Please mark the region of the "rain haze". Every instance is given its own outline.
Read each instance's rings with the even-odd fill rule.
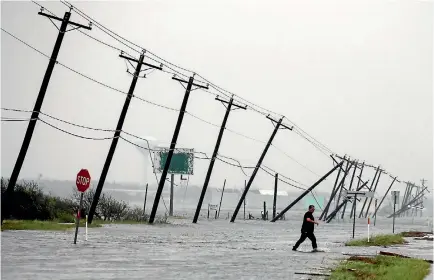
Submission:
[[[240,169],[235,159],[245,166],[254,166],[273,130],[273,124],[265,117],[268,113],[277,121],[282,114],[288,127],[296,123],[297,131],[279,130],[263,162],[270,169],[297,181],[296,185],[310,185],[333,167],[329,151],[380,167],[403,181],[419,182],[424,177],[431,189],[433,177],[432,55],[433,39],[433,7],[430,1],[275,1],[271,4],[263,1],[188,1],[125,1],[71,2],[101,24],[137,45],[121,43],[95,27],[90,31],[82,31],[125,52],[138,59],[142,48],[176,65],[195,72],[198,83],[206,79],[235,95],[235,103],[248,105],[248,109],[231,111],[219,153],[229,164],[217,160],[210,182],[210,186],[220,186],[225,178],[232,187],[241,188],[253,169]],[[91,140],[79,138],[38,122],[19,178],[46,178],[73,181],[78,170],[88,168],[95,185],[101,173],[111,140]],[[115,129],[125,99],[125,95],[94,82],[58,64],[54,69],[41,111],[71,123],[102,129]],[[2,31],[1,38],[1,107],[32,110],[48,63],[47,58]],[[134,68],[119,56],[120,52],[74,30],[66,33],[57,60],[76,71],[124,92],[129,89]],[[191,92],[177,144],[178,148],[191,148],[211,156],[225,109],[214,97],[229,99],[211,86],[208,92],[198,89]],[[51,54],[58,31],[48,19],[37,14],[40,8],[32,2],[1,1],[1,22],[2,28],[47,55]],[[170,110],[133,98],[123,127],[125,131],[143,138],[156,139],[153,145],[169,146],[178,116],[178,111]],[[142,184],[156,181],[145,152],[120,138],[106,181]],[[179,110],[185,89],[168,73],[155,70],[138,80],[134,94],[145,100]],[[28,122],[1,122],[1,176],[9,177],[14,166]],[[41,115],[42,120],[64,131],[91,138],[111,138],[114,132],[101,132],[76,127]],[[195,158],[194,173],[189,179],[191,184],[202,185],[210,161]],[[252,186],[270,190],[275,182],[273,177],[260,169]],[[171,72],[167,65],[189,77],[193,73],[173,66],[147,52],[146,63],[164,64],[163,69]],[[41,2],[44,7],[60,17],[69,9],[60,2]],[[2,111],[2,118],[29,118],[30,113]],[[330,149],[319,149],[299,134],[305,135],[300,128]],[[330,177],[317,191],[330,191],[335,179]],[[377,190],[384,192],[392,180],[385,175]],[[90,22],[72,11],[71,20],[86,25]],[[144,146],[143,141],[124,134],[125,139]],[[298,192],[295,188],[281,183],[283,189]],[[375,169],[365,170],[366,176],[373,176]],[[404,190],[404,183],[395,185],[397,189]],[[231,131],[256,139],[252,140]]]

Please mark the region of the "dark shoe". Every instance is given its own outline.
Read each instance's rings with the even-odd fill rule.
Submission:
[[[315,248],[311,251],[313,252],[317,252],[320,251],[316,248]]]
[[[293,246],[292,251],[296,251],[298,250],[294,247]]]

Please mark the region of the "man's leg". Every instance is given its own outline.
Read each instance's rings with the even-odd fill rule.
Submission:
[[[299,247],[301,243],[303,243],[307,237],[307,234],[304,232],[302,232],[300,238],[293,247],[292,251],[293,249],[294,251]]]
[[[312,242],[312,246],[314,250],[317,249],[316,237],[315,236],[313,232],[311,234],[310,232],[307,236],[311,241]]]

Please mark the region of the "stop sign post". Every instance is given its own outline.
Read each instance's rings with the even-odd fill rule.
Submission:
[[[76,186],[79,192],[81,192],[79,207],[76,220],[76,227],[74,240],[74,244],[76,244],[77,237],[80,219],[80,215],[84,193],[89,187],[90,185],[91,178],[89,173],[87,169],[81,169],[78,173],[76,179]]]

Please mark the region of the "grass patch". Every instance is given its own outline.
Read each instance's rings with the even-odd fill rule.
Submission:
[[[64,224],[56,220],[49,221],[31,220],[4,220],[3,224],[1,227],[1,231],[8,230],[46,230],[53,231],[66,230],[75,228],[75,224]],[[92,224],[88,224],[88,228],[97,227],[101,227],[101,223],[96,223]],[[85,227],[85,221],[81,219],[79,227]]]
[[[430,264],[420,259],[409,259],[386,256],[378,256],[374,258],[353,257],[348,260],[343,261],[337,268],[333,270],[329,279],[334,280],[368,279],[383,280],[405,280],[409,279],[416,280],[422,280],[429,274],[430,268]]]
[[[386,234],[384,235],[378,235],[372,236],[368,242],[367,238],[361,239],[357,239],[349,241],[344,244],[347,246],[381,246],[396,245],[403,244],[407,243],[401,234]]]

